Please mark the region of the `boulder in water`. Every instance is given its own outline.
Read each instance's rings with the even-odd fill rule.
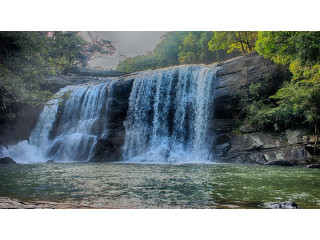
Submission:
[[[267,204],[266,208],[269,209],[300,209],[300,208],[297,204],[292,201],[286,201],[282,202],[277,202],[267,203]]]
[[[296,163],[291,161],[285,160],[277,160],[269,162],[268,162],[263,165],[269,165],[284,166],[295,166],[296,164]]]
[[[311,164],[306,167],[308,168],[320,168],[320,164]]]
[[[0,164],[17,164],[12,158],[8,157],[3,157],[5,158],[0,158]]]
[[[54,163],[54,160],[48,160],[47,163]]]

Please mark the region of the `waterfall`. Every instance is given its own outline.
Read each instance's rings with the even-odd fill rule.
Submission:
[[[2,149],[2,154],[10,157],[21,163],[36,162],[44,162],[48,160],[61,161],[87,161],[92,158],[98,139],[107,138],[108,132],[107,125],[109,97],[112,93],[113,87],[115,80],[108,79],[102,82],[73,86],[68,86],[62,89],[53,100],[49,101],[42,111],[36,126],[31,135],[28,141],[23,141],[14,146],[10,146],[6,149]]]
[[[213,116],[213,87],[216,69],[216,65],[186,65],[164,69],[147,71],[139,73],[135,78],[129,101],[129,108],[125,125],[126,132],[123,150],[123,159],[127,162],[144,162],[167,163],[198,162],[207,162],[213,159],[210,152],[212,137],[208,134],[210,131],[210,120]]]
[[[19,162],[44,162],[49,160],[60,161],[88,161],[92,159],[102,161],[111,161],[120,160],[124,162],[171,163],[208,162],[212,161],[212,129],[214,89],[216,65],[187,65],[163,69],[140,72],[124,80],[117,78],[111,78],[75,86],[68,86],[60,90],[57,97],[47,103],[39,117],[37,124],[28,141],[23,141],[7,148],[0,148],[0,156],[8,156]]]

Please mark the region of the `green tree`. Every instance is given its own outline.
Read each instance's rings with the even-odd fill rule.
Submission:
[[[286,113],[285,116],[289,123],[297,122],[308,123],[313,126],[316,137],[315,148],[319,137],[320,111],[320,32],[259,32],[256,47],[257,51],[264,56],[271,59],[277,63],[288,65],[290,70],[293,74],[291,81],[286,82],[280,90],[270,98],[277,100],[277,105],[270,110],[274,113],[273,118],[275,121]]]
[[[58,59],[60,67],[66,73],[73,67],[81,64],[83,68],[86,67],[89,61],[99,57],[103,57],[114,54],[115,48],[112,42],[108,40],[103,39],[99,40],[97,35],[92,32],[87,32],[90,38],[90,42],[85,40],[79,35],[79,32],[52,32],[48,35],[50,38],[52,47],[51,48],[51,54],[54,58]]]
[[[227,32],[215,32],[214,37],[208,42],[209,50],[214,51],[216,51],[220,49],[223,49],[228,51],[228,53],[235,51],[239,51],[245,54],[255,51],[255,43],[257,39],[257,36],[258,32],[254,31],[231,31]]]
[[[239,55],[239,52],[227,53],[226,50],[209,51],[208,44],[209,40],[214,36],[214,32],[198,31],[200,32],[167,32],[162,38],[161,42],[157,45],[153,51],[148,53],[149,54],[129,58],[119,63],[117,70],[130,72],[135,71],[139,71],[149,69],[154,69],[183,64],[207,64],[231,58]]]
[[[114,47],[110,41],[94,39],[91,41],[86,41],[79,36],[77,32],[0,32],[0,124],[2,128],[8,123],[12,122],[21,117],[23,109],[26,105],[35,105],[42,104],[48,100],[52,94],[47,91],[43,91],[41,87],[42,80],[45,75],[52,75],[67,71],[72,67],[81,63],[85,55],[86,62],[98,54],[109,55],[113,53]]]

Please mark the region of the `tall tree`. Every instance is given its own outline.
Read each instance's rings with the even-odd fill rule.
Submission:
[[[0,124],[2,128],[6,123],[11,122],[20,117],[23,107],[27,104],[32,105],[41,104],[48,100],[51,95],[50,93],[41,89],[41,83],[44,76],[50,74],[55,74],[68,71],[73,66],[80,64],[83,61],[84,55],[87,60],[99,54],[109,55],[113,53],[114,47],[110,41],[92,38],[92,41],[86,41],[76,32],[0,32]]]
[[[214,37],[209,41],[208,45],[210,50],[212,51],[216,51],[220,49],[228,50],[228,54],[229,53],[236,50],[241,52],[245,54],[255,51],[255,43],[257,39],[257,36],[258,32],[254,31],[231,31],[227,32],[215,32]]]
[[[285,116],[291,123],[295,121],[306,122],[312,125],[316,136],[315,148],[319,140],[320,118],[320,32],[259,32],[256,47],[257,51],[264,56],[271,59],[277,63],[288,65],[290,70],[293,74],[293,78],[284,85],[272,98],[277,100],[277,105],[270,110],[274,115],[275,121],[281,116]],[[282,114],[287,111],[287,114]]]

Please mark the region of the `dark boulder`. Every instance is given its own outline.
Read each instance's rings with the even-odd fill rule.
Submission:
[[[275,160],[277,161],[273,161],[265,163],[264,165],[269,165],[284,166],[296,166],[297,164],[295,162],[286,160]]]
[[[48,160],[47,163],[54,163],[54,160]]]
[[[3,157],[5,158],[0,158],[0,164],[17,164],[14,160],[9,157]]]
[[[103,130],[107,129],[108,134],[106,138],[99,139],[97,143],[95,153],[91,161],[96,162],[110,162],[117,161],[121,160],[122,156],[122,148],[124,143],[125,137],[125,131],[124,122],[126,118],[129,105],[129,99],[133,83],[134,78],[131,76],[124,77],[120,77],[118,83],[114,87],[111,94],[109,103],[108,108],[108,118],[105,125],[103,125]]]
[[[308,168],[320,168],[320,164],[311,164],[306,167]]]
[[[300,209],[300,208],[297,204],[292,201],[286,201],[284,202],[277,202],[267,203],[266,206],[267,209]]]

